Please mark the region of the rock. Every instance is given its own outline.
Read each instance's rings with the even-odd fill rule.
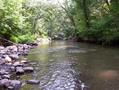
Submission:
[[[34,71],[33,67],[25,67],[23,68],[25,72],[33,72]]]
[[[26,55],[24,56],[28,55],[28,51],[26,49],[23,53],[23,55]]]
[[[12,53],[16,53],[18,50],[16,46],[17,45],[12,45],[14,46],[8,46],[6,47],[7,51]]]
[[[3,79],[1,80],[0,81],[0,86],[6,86],[10,85],[10,81],[7,79]]]
[[[6,50],[0,50],[0,54],[3,54],[1,55],[6,54]]]
[[[24,64],[28,64],[28,61],[24,60],[21,60],[21,63]]]
[[[15,72],[15,67],[13,66],[9,68],[12,70],[10,71]]]
[[[2,75],[2,77],[1,75],[2,79],[10,79],[10,75]]]
[[[17,66],[21,67],[20,66],[22,67],[24,65],[22,64],[18,61],[16,62],[14,62],[13,66],[17,67]]]
[[[20,86],[21,88],[22,82],[18,80],[10,80],[12,74],[13,76],[14,72],[18,75],[15,77],[18,77],[19,75],[19,79],[21,74],[24,74],[24,72],[32,72],[34,71],[33,67],[29,67],[30,63],[26,60],[28,59],[21,59],[23,60],[19,61],[19,55],[27,55],[30,49],[31,49],[35,46],[37,46],[37,44],[36,44],[32,43],[34,44],[29,45],[31,44],[27,45],[29,44],[23,44],[15,45],[4,47],[0,46],[0,86],[5,87],[5,89],[10,90],[19,90]],[[33,84],[38,84],[41,82],[38,80],[28,80],[28,82],[26,83]]]
[[[21,81],[17,80],[10,80],[10,84],[11,86],[22,85]]]
[[[41,82],[38,80],[29,80],[25,82],[27,82],[27,84],[39,84]]]
[[[0,86],[4,86],[5,87],[9,89],[7,90],[17,90],[21,87],[22,83],[20,81],[16,80],[13,80],[3,79],[1,80],[0,81]]]
[[[18,80],[10,80],[10,85],[13,89],[11,90],[19,90],[22,84],[22,82]]]
[[[3,64],[5,64],[5,60],[4,59],[0,59],[0,65]]]
[[[2,80],[2,77],[0,75],[0,80]]]
[[[6,75],[10,73],[8,72],[3,69],[0,70],[0,75]]]
[[[24,72],[23,67],[16,67],[16,74],[20,75],[18,74],[24,74]]]
[[[14,60],[18,60],[19,58],[18,54],[12,54],[8,56]]]
[[[4,50],[5,48],[6,47],[0,46],[0,50]]]
[[[14,90],[14,88],[15,87],[11,86],[6,87],[9,89],[7,90]]]
[[[4,63],[7,65],[12,65],[12,63],[8,62],[9,63]]]
[[[4,60],[7,62],[12,62],[12,59],[7,55],[6,54]]]

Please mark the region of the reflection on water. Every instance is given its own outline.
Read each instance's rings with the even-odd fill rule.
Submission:
[[[119,74],[118,73],[117,71],[113,70],[108,70],[104,71],[99,71],[95,74],[96,76],[97,77],[104,80],[110,80],[117,79]]]
[[[41,82],[39,86],[32,86],[31,89],[27,88],[23,89],[24,90],[82,90],[82,86],[83,84],[86,85],[83,89],[86,90],[119,90],[119,50],[115,48],[104,48],[99,46],[88,44],[79,43],[60,41],[56,41],[51,44],[52,45],[47,46],[39,47],[31,51],[31,52],[28,57],[31,60],[37,62],[36,71],[34,78],[39,79]]]

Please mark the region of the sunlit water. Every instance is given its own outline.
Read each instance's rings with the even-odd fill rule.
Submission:
[[[33,61],[35,66],[36,72],[31,76],[32,78],[40,80],[40,85],[30,86],[27,85],[22,88],[22,90],[119,90],[119,49],[117,48],[102,48],[104,47],[88,44],[77,43],[71,42],[59,41],[55,41],[49,45],[41,46],[38,47],[31,51],[28,57],[29,60]],[[83,83],[86,86],[83,88],[81,87]]]

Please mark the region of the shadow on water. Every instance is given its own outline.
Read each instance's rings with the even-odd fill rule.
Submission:
[[[119,51],[118,49],[110,48],[104,48],[102,47],[89,44],[78,43],[61,41],[56,41],[52,43],[52,44],[44,46],[40,46],[33,50],[31,52],[28,57],[31,61],[35,61],[39,65],[35,66],[36,71],[34,74],[33,78],[38,79],[41,81],[40,85],[36,86],[32,86],[31,88],[26,88],[21,90],[119,90],[119,65]]]

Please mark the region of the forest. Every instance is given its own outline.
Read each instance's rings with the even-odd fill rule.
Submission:
[[[45,3],[46,0],[0,0],[0,37],[1,45],[5,39],[9,40],[16,43],[28,43],[34,41],[36,38],[41,37],[50,37],[53,39],[73,40],[78,41],[83,41],[96,43],[104,45],[108,44],[106,45],[118,44],[119,40],[119,17],[118,19],[119,13],[119,0],[59,0],[57,4],[51,2],[53,2],[52,0],[48,0],[49,3]]]

